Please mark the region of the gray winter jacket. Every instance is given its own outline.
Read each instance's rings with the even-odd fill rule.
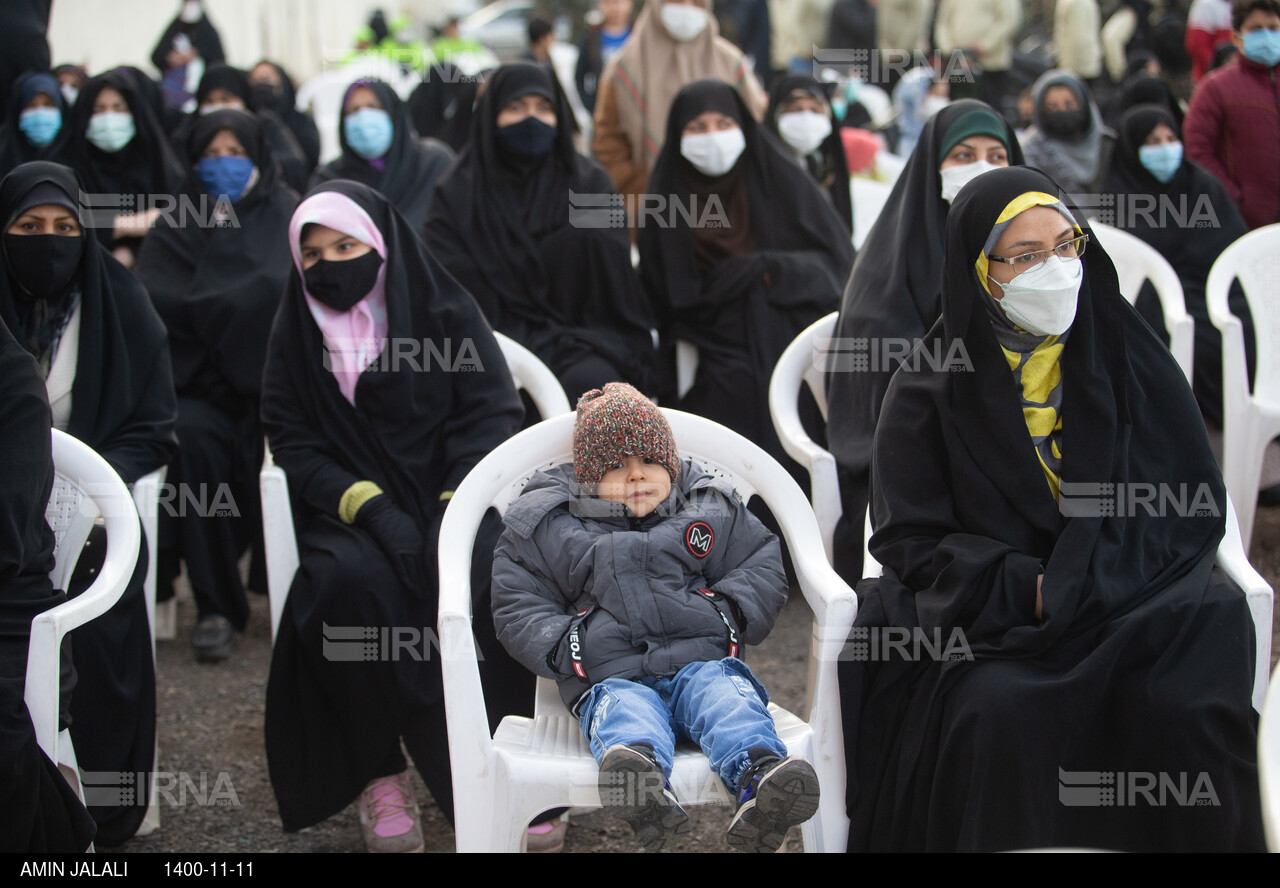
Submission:
[[[689,663],[741,655],[741,644],[758,644],[767,636],[787,596],[778,540],[750,513],[732,488],[686,460],[669,497],[646,518],[637,519],[622,505],[579,494],[570,464],[534,476],[504,516],[505,530],[497,545],[493,565],[492,602],[498,638],[513,657],[538,675],[557,680],[564,703],[573,708],[592,685],[606,678],[669,677]]]

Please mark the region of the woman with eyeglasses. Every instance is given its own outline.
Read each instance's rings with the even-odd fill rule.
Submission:
[[[850,850],[1000,850],[1066,846],[1138,851],[1263,849],[1253,713],[1254,631],[1245,596],[1214,564],[1225,529],[1226,492],[1193,397],[1174,359],[1120,294],[1113,262],[1065,206],[1059,186],[1038,170],[996,170],[962,188],[948,217],[941,317],[921,345],[963,355],[958,367],[901,369],[891,381],[874,443],[871,553],[884,567],[880,578],[862,583],[855,633],[870,643],[839,665],[849,780]],[[1157,490],[1157,507],[1142,499]]]

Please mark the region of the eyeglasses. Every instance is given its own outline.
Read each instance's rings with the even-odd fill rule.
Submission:
[[[1083,255],[1089,235],[1081,235],[1051,249],[1027,252],[1013,257],[1007,258],[993,256],[989,257],[989,261],[1005,263],[1013,267],[1017,273],[1021,273],[1038,267],[1052,255],[1064,260],[1076,259]]]

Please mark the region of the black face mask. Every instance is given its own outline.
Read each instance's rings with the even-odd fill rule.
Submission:
[[[341,261],[321,260],[303,272],[304,282],[310,295],[326,306],[336,311],[346,312],[371,292],[376,282],[378,272],[383,262],[382,258],[374,249],[356,259]]]
[[[500,148],[510,154],[520,158],[534,158],[543,156],[549,152],[555,141],[557,133],[557,127],[549,125],[531,115],[518,122],[497,129],[497,137]]]
[[[55,301],[61,296],[77,270],[83,246],[83,237],[78,235],[73,237],[54,235],[22,235],[4,233],[4,252],[10,276],[18,286],[14,294],[17,301],[30,303],[38,300]]]
[[[278,110],[279,101],[283,96],[276,89],[271,83],[258,82],[251,85],[251,99],[256,110]]]
[[[1088,109],[1076,109],[1078,110],[1045,112],[1043,116],[1043,127],[1046,133],[1057,138],[1070,140],[1082,136],[1088,128],[1090,117]]]

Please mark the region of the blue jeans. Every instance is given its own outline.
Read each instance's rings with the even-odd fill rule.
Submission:
[[[761,746],[784,758],[788,755],[766,708],[768,693],[742,660],[730,658],[690,663],[670,678],[606,679],[592,687],[580,710],[580,724],[598,763],[610,746],[649,742],[666,778],[671,776],[675,744],[687,740],[698,744],[732,795],[736,792],[737,781],[749,762],[748,749]]]

